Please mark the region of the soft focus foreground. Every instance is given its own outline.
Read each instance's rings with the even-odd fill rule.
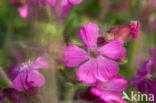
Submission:
[[[156,103],[156,32],[156,0],[2,0],[0,3],[0,81],[0,103]]]

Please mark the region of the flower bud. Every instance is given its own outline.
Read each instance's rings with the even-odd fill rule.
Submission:
[[[139,31],[140,24],[136,21],[130,21],[129,25],[131,29],[131,33],[130,38],[132,39],[136,39],[137,36]]]
[[[136,39],[136,38],[138,34],[139,24],[137,21],[131,21],[129,22],[131,23],[122,25],[111,27],[106,33],[106,39],[108,40],[112,40],[117,39],[122,41],[123,42],[127,41],[129,38],[132,39]]]

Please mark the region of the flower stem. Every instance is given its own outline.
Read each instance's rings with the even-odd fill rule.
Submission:
[[[2,78],[6,83],[10,88],[12,86],[12,82],[11,81],[1,66],[0,67],[0,75]]]

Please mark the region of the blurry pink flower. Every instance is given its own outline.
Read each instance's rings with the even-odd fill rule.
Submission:
[[[91,88],[91,92],[95,95],[99,97],[107,103],[126,103],[126,102],[122,100],[122,91],[126,89],[127,87],[127,83],[128,85],[127,81],[122,77],[120,76],[116,76],[110,80],[106,82],[96,84],[96,85]]]
[[[13,81],[13,87],[18,90],[26,89],[30,89],[32,87],[42,87],[40,86],[44,85],[45,81],[44,76],[41,76],[43,75],[39,73],[36,69],[47,69],[49,67],[48,63],[44,57],[39,57],[33,62],[26,62],[21,64],[16,67],[17,74]]]
[[[28,16],[28,5],[26,4],[23,5],[18,8],[18,10],[20,17],[25,18],[29,17]]]
[[[153,63],[150,59],[149,61],[144,62],[141,67],[141,69],[138,69],[137,72],[137,76],[133,78],[134,79],[130,82],[133,84],[137,84],[144,80],[145,79],[147,79],[152,76],[150,75]]]
[[[126,42],[129,38],[132,39],[136,39],[136,38],[138,35],[138,33],[140,25],[137,21],[131,21],[129,22],[131,23],[122,25],[111,27],[106,33],[106,39],[110,40],[117,39],[123,41],[121,42]]]
[[[152,47],[154,48],[150,48],[149,51],[149,60],[145,61],[140,67],[141,68],[137,70],[136,76],[132,79],[131,84],[137,85],[139,91],[143,93],[150,94],[154,94],[152,95],[156,96],[156,81],[155,83],[156,79],[156,48]]]
[[[52,8],[57,15],[59,20],[63,20],[65,17],[65,15],[66,17],[68,13],[73,5],[76,5],[81,3],[83,1],[81,0],[57,0],[59,1],[53,0],[47,0],[47,2]]]
[[[156,96],[156,81],[155,83],[156,79],[156,71],[155,69],[156,65],[153,63],[156,61],[152,62],[152,60],[149,60],[145,62],[141,65],[141,69],[138,69],[136,76],[136,77],[133,78],[131,82],[131,84],[137,85],[139,91],[145,93],[150,94],[154,94],[152,95]]]
[[[149,49],[149,60],[146,61],[141,64],[140,69],[137,70],[136,77],[135,76],[131,82],[133,84],[138,84],[146,79],[146,80],[154,78],[156,78],[156,69],[155,71],[156,63],[156,48],[154,47],[153,47]]]
[[[44,0],[11,0],[11,2],[12,4],[17,6],[18,8],[18,12],[21,18],[25,18],[24,19],[28,17],[30,15],[27,15],[31,13],[30,12],[34,11],[32,9],[33,7],[32,6],[36,5],[40,7],[42,7],[46,5],[46,1]]]
[[[27,7],[34,5],[36,5],[40,7],[45,7],[43,6],[47,5],[51,6],[53,10],[57,15],[59,20],[63,20],[64,18],[68,13],[73,5],[76,5],[81,3],[83,1],[81,0],[23,0],[25,1],[19,0],[11,0],[11,3],[15,5],[16,4],[20,4],[20,8],[19,6],[18,11],[20,15],[22,18],[26,18],[28,17],[28,13],[31,11],[27,9],[29,8]]]
[[[136,39],[136,38],[138,35],[140,24],[136,21],[130,21],[129,25],[130,25],[131,30],[131,34],[130,38],[132,39]]]
[[[66,66],[71,67],[77,67],[76,71],[76,75],[78,80],[88,84],[94,83],[99,80],[101,81],[105,81],[109,79],[118,73],[119,69],[118,64],[114,61],[124,56],[125,54],[125,50],[121,42],[117,40],[115,40],[111,41],[100,47],[97,47],[97,39],[99,31],[99,29],[97,25],[92,23],[86,23],[82,26],[84,27],[81,27],[79,35],[81,39],[84,44],[85,48],[85,50],[75,45],[69,45],[63,49],[63,62]]]

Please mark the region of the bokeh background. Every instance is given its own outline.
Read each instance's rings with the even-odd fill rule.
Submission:
[[[45,8],[34,7],[35,11],[30,18],[24,19],[20,17],[17,11],[17,6],[11,4],[10,0],[1,0],[0,5],[0,66],[10,79],[10,67],[17,63],[25,61],[32,60],[39,56],[43,56],[47,57],[50,63],[50,69],[48,70],[41,71],[44,75],[47,81],[45,86],[41,88],[35,88],[27,93],[31,98],[28,103],[77,103],[92,103],[82,100],[81,96],[86,90],[88,86],[77,82],[75,78],[74,68],[65,68],[61,62],[61,49],[65,46],[67,42],[75,43],[76,44],[81,44],[77,35],[77,31],[81,25],[85,22],[93,22],[99,25],[102,33],[112,26],[128,23],[131,20],[138,20],[141,26],[138,38],[135,40],[130,41],[126,43],[127,52],[127,56],[128,62],[120,65],[121,69],[120,74],[126,77],[129,82],[135,74],[136,70],[139,66],[140,62],[148,58],[148,49],[156,45],[156,1],[154,5],[154,0],[85,0],[80,4],[73,7],[68,14],[68,16],[62,21],[58,21],[55,15],[48,6],[44,7]],[[9,88],[8,82],[0,77],[0,89]],[[136,87],[131,85],[130,84],[126,92],[130,93],[131,90],[136,91]],[[23,102],[14,102],[7,100],[3,103],[25,103]],[[8,92],[14,97],[18,93]],[[131,102],[134,103],[140,103],[138,102]],[[93,103],[99,103],[94,101]]]

